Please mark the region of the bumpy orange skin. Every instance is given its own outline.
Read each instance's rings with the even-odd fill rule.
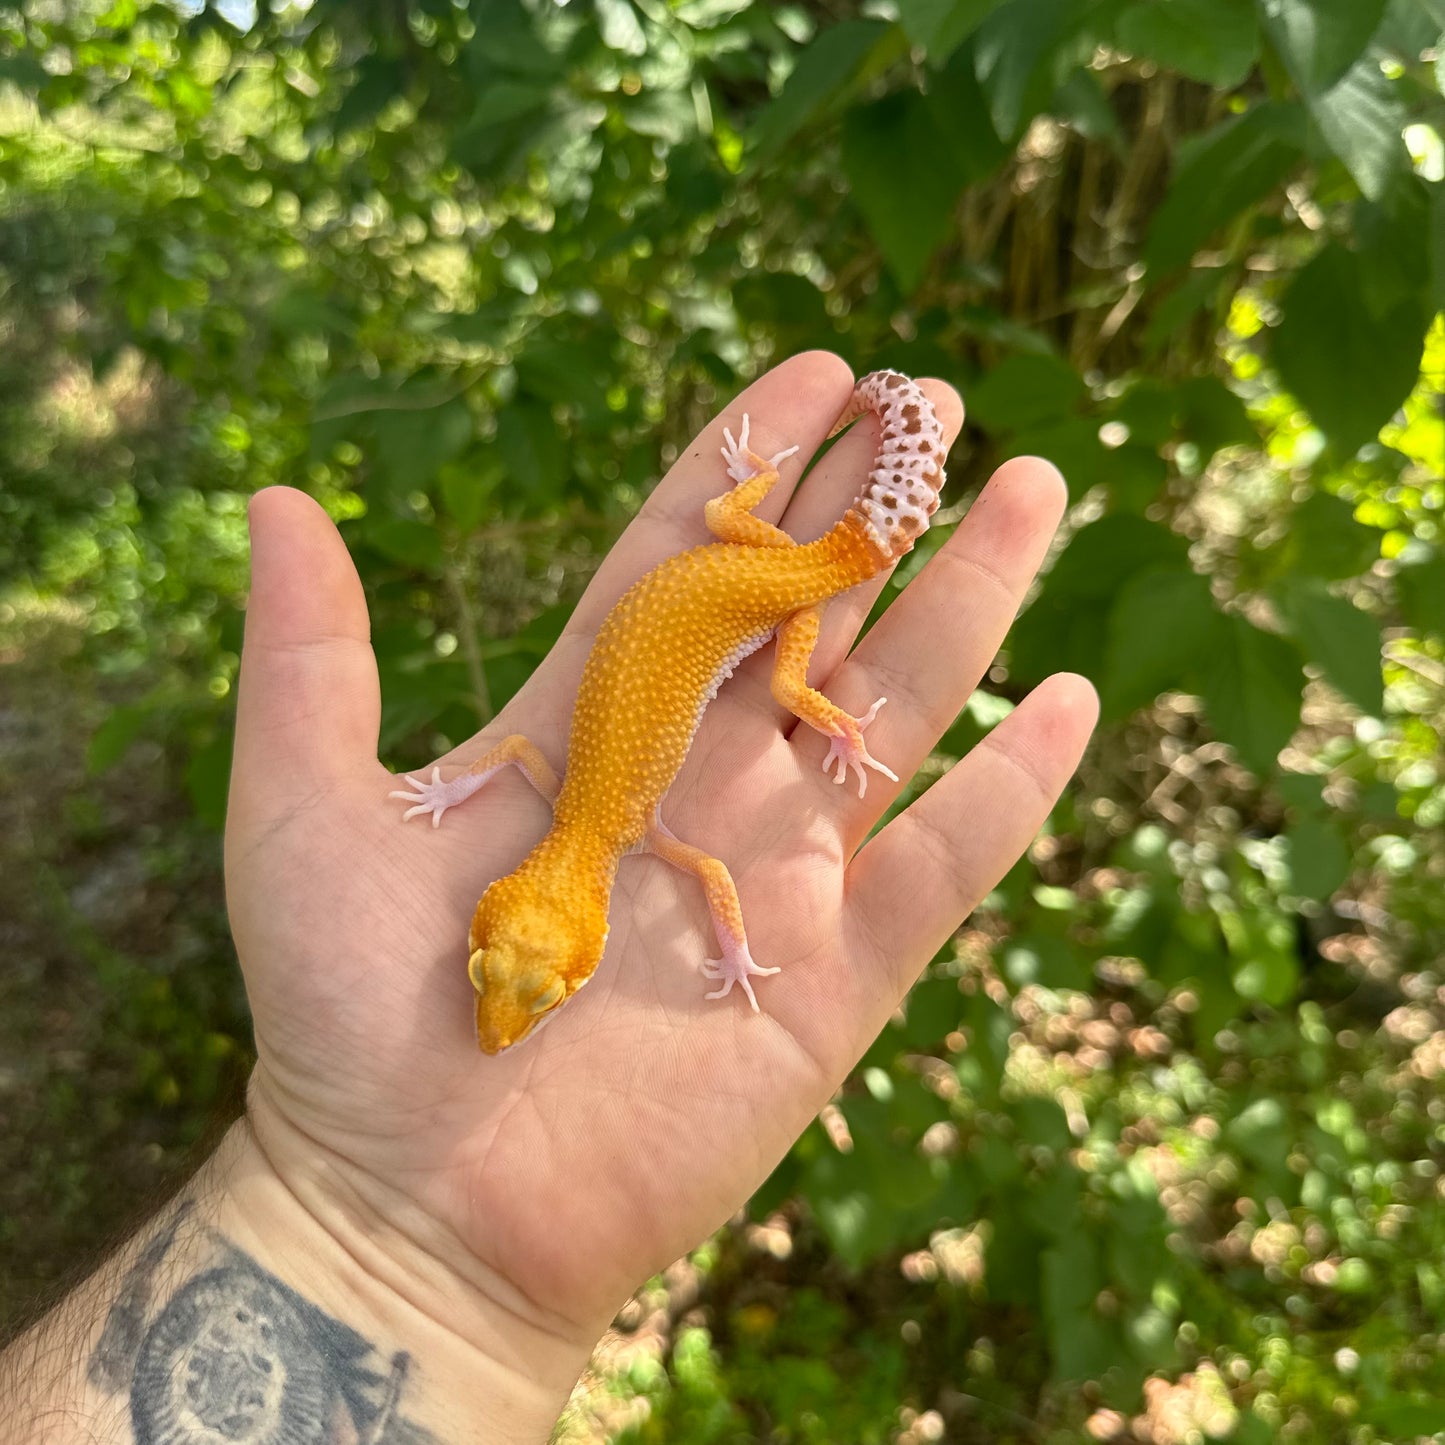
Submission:
[[[507,738],[454,780],[409,781],[407,817],[430,813],[434,824],[503,765],[517,765],[554,804],[553,827],[518,869],[486,890],[470,927],[469,975],[475,990],[479,1047],[493,1054],[522,1040],[593,975],[604,953],[611,888],[620,858],[644,847],[697,877],[707,897],[723,958],[702,963],[704,976],[723,985],[708,998],[724,997],[736,983],[756,1010],[750,978],[778,971],[751,958],[735,888],[724,864],[670,836],[657,817],[658,807],[681,767],[704,709],[738,661],[777,634],[773,696],[832,742],[825,767],[838,766],[838,782],[854,770],[861,794],[870,768],[896,781],[894,773],[867,753],[862,734],[884,699],[855,719],[806,683],[823,602],[884,570],[909,550],[937,507],[946,447],[934,410],[916,382],[884,370],[861,379],[834,432],[869,410],[881,420],[880,448],[856,503],[826,537],[802,546],[752,512],[777,481],[781,453],[769,462],[748,450],[746,420],[736,441],[725,428],[724,464],[734,486],[706,506],[707,526],[720,540],[662,562],[619,600],[600,630],[586,666],[575,706],[565,779],[559,787],[548,763],[524,737]]]
[[[470,931],[479,1043],[490,1054],[517,1042],[544,1016],[584,984],[596,969],[605,946],[607,904],[619,859],[638,847],[686,756],[698,723],[725,666],[750,641],[766,641],[786,619],[862,582],[890,564],[851,511],[825,538],[800,546],[703,545],[669,559],[641,579],[618,601],[599,631],[584,671],[573,716],[566,771],[550,832],[514,873],[491,886],[477,907]]]

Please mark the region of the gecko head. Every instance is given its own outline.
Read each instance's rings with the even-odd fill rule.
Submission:
[[[543,908],[527,895],[492,897],[501,884],[495,884],[484,897],[472,925],[468,973],[475,992],[477,1040],[482,1051],[492,1056],[529,1038],[588,979],[600,960],[606,937],[606,919],[590,920],[584,911]]]

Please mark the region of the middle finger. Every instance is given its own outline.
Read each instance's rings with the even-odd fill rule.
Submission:
[[[889,698],[865,738],[870,753],[901,776],[897,785],[874,773],[865,797],[859,799],[855,780],[839,787],[821,767],[829,742],[801,721],[790,736],[823,806],[832,812],[848,852],[855,848],[961,710],[1005,638],[1054,535],[1068,497],[1062,477],[1049,462],[1025,456],[1000,466],[955,532],[843,663],[814,685],[847,711],[861,715],[880,695]]]

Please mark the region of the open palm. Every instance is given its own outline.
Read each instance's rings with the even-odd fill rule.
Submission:
[[[635,1283],[695,1243],[740,1205],[838,1085],[942,941],[1028,844],[1075,763],[1095,716],[1088,684],[1061,676],[1040,687],[977,750],[864,847],[897,788],[875,774],[863,800],[819,770],[827,743],[781,710],[768,693],[769,649],[745,664],[709,710],[662,815],[677,836],[724,860],[738,885],[754,958],[782,972],[758,982],[759,1015],[738,994],[709,1003],[699,964],[718,951],[697,883],[651,856],[623,860],[612,902],[610,944],[595,978],[535,1039],[492,1059],[476,1050],[466,924],[483,888],[516,865],[547,826],[547,806],[510,770],[435,828],[402,821],[393,778],[376,759],[380,692],[360,583],[334,527],[303,494],[274,488],[253,503],[254,566],[227,842],[229,907],[255,1019],[258,1058],[249,1115],[270,1161],[298,1191],[322,1187],[364,1200],[448,1267],[549,1328],[594,1337]],[[959,528],[852,655],[848,651],[884,578],[834,601],[809,680],[851,712],[887,695],[868,746],[906,780],[950,723],[993,656],[1052,537],[1065,496],[1056,472],[1027,459],[1002,467]],[[717,454],[723,428],[750,412],[758,451],[801,445],[760,513],[804,541],[831,527],[858,491],[877,441],[876,421],[865,417],[794,490],[800,469],[848,398],[853,379],[838,358],[810,353],[780,365],[733,402],[684,453],[605,562],[552,654],[495,723],[441,763],[464,764],[509,732],[526,733],[562,772],[572,701],[593,634],[620,592],[664,557],[706,540],[702,504],[726,486]],[[957,397],[942,384],[926,384],[951,439],[962,420]]]

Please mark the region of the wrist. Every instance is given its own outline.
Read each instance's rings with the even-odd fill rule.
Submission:
[[[352,1368],[386,1378],[397,1414],[441,1442],[546,1441],[580,1372],[585,1368],[595,1336],[538,1320],[529,1305],[468,1260],[422,1211],[378,1182],[356,1178],[318,1144],[288,1137],[283,1122],[255,1101],[252,1110],[231,1132],[207,1167],[217,1189],[208,1213],[209,1228],[333,1323],[330,1328],[351,1352],[363,1346],[369,1353]]]
[[[325,1162],[302,1171],[277,1169],[249,1118],[236,1125],[183,1193],[148,1227],[0,1357],[0,1437],[48,1445],[176,1439],[412,1441],[414,1445],[545,1442],[590,1351],[591,1340],[553,1334],[417,1243],[411,1230],[372,1210],[363,1191],[326,1186]]]

